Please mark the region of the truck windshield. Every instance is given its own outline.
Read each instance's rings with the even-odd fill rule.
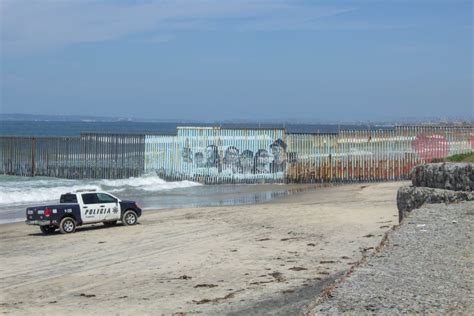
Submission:
[[[60,203],[77,203],[77,198],[75,194],[62,194],[60,198]]]

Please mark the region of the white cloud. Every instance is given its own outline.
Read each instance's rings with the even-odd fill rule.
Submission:
[[[2,51],[7,52],[34,52],[76,43],[109,41],[141,33],[152,33],[150,40],[156,39],[171,38],[169,33],[181,30],[211,29],[219,27],[229,27],[237,30],[300,29],[309,28],[315,19],[351,12],[351,8],[344,7],[310,6],[299,5],[289,1],[210,0],[200,1],[188,1],[180,0],[131,2],[127,3],[100,1],[56,0],[1,0],[1,31]]]

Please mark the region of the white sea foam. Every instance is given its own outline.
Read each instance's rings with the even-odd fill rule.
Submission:
[[[74,191],[81,189],[91,189],[107,191],[113,193],[124,192],[126,198],[133,198],[133,195],[145,194],[145,192],[151,192],[196,186],[201,184],[189,181],[168,182],[156,176],[147,175],[142,177],[114,180],[69,180],[50,178],[31,178],[9,177],[1,177],[0,182],[0,206],[28,204],[39,202],[54,201],[58,201],[61,194]]]
[[[140,177],[133,177],[125,179],[105,180],[100,180],[99,183],[109,187],[122,187],[126,186],[135,187],[139,187],[153,185],[160,185],[168,183],[164,180],[154,175],[148,175]]]
[[[23,186],[17,187],[2,188],[2,190],[0,193],[0,205],[4,205],[13,204],[11,205],[20,204],[34,202],[51,201],[55,201],[59,203],[59,199],[60,195],[65,193],[84,188],[84,186],[64,186],[60,185],[52,187],[50,183],[48,187],[29,187],[23,183]],[[92,186],[88,185],[87,188],[95,189],[100,191],[100,187],[96,186]]]
[[[201,185],[201,184],[195,182],[189,181],[179,181],[175,182],[167,182],[160,184],[152,184],[144,186],[141,189],[148,192],[153,191],[157,191],[168,190],[178,188],[183,188]]]
[[[111,191],[117,192],[117,190],[124,190],[127,188],[132,188],[147,191],[149,192],[166,190],[178,188],[184,188],[188,187],[197,186],[201,184],[195,182],[189,181],[184,181],[168,182],[154,175],[143,176],[143,177],[123,179],[111,180],[101,180],[100,183],[104,187],[113,189]]]

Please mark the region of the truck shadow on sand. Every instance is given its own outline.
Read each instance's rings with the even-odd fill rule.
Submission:
[[[95,225],[93,225],[83,226],[77,227],[76,231],[71,234],[86,233],[92,231],[111,230],[120,228],[125,226],[121,224],[118,224],[114,226],[107,226],[99,224]],[[59,230],[59,229],[54,232],[55,233],[49,234],[45,234],[39,231],[35,233],[29,233],[28,236],[34,236],[47,237],[60,236],[71,235],[69,234],[61,234]],[[142,225],[139,223],[135,224],[138,225]]]

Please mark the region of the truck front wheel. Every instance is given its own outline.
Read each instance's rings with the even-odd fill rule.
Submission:
[[[61,233],[66,234],[75,232],[76,228],[76,223],[74,219],[70,217],[66,217],[61,220],[59,228]]]
[[[126,210],[122,217],[122,224],[126,226],[135,225],[137,222],[138,217],[135,211],[131,210]]]
[[[52,234],[55,232],[56,228],[53,226],[40,226],[40,229],[42,233],[47,235]]]

